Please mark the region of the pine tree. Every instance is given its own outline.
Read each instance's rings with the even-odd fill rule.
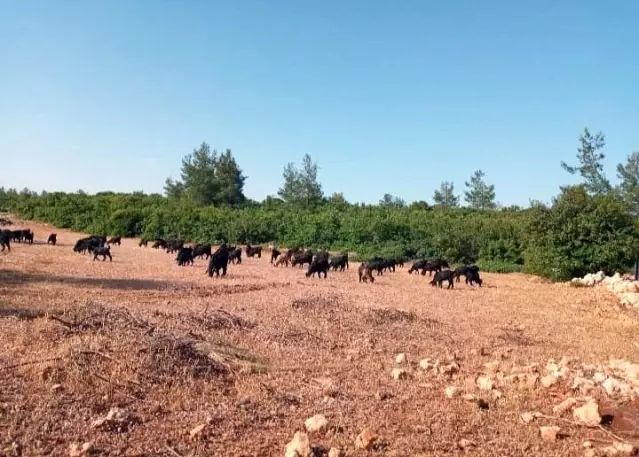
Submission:
[[[459,206],[459,196],[455,196],[454,191],[454,185],[452,182],[444,181],[438,190],[435,190],[434,194],[433,199],[436,205],[443,208],[455,208]]]
[[[605,146],[605,137],[602,132],[598,132],[593,136],[586,127],[583,133],[580,137],[580,146],[577,153],[578,166],[570,166],[565,162],[561,162],[562,168],[573,175],[579,173],[583,179],[585,188],[590,194],[595,195],[605,194],[611,190],[611,186],[603,171],[603,166],[602,162],[606,155],[601,151]]]
[[[471,177],[469,182],[464,182],[468,190],[464,192],[465,200],[472,208],[479,209],[494,209],[496,206],[494,185],[489,185],[484,181],[485,173],[481,170],[477,170]]]

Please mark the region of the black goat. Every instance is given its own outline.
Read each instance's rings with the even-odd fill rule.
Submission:
[[[112,261],[112,257],[110,252],[110,248],[107,244],[107,246],[97,247],[92,247],[92,252],[94,256],[93,258],[94,262],[96,260],[98,256],[102,256],[102,261],[105,261],[107,256],[111,262]]]
[[[211,255],[207,269],[207,273],[211,278],[215,273],[218,278],[220,275],[220,269],[222,272],[221,276],[225,276],[227,271],[228,261],[229,255],[228,246],[224,243]]]
[[[201,258],[206,255],[206,259],[209,259],[211,255],[212,251],[211,249],[211,245],[207,244],[206,245],[198,244],[193,248],[193,257],[196,258]]]
[[[246,249],[246,256],[251,258],[255,256],[259,258],[261,258],[262,247],[261,246],[253,247],[252,248],[250,244],[247,244]]]
[[[182,247],[179,251],[176,257],[177,265],[180,266],[184,266],[188,264],[192,265],[194,262],[193,257],[194,259],[194,249],[190,247]]]
[[[448,289],[454,288],[454,276],[452,270],[441,270],[436,272],[430,284],[433,286],[437,286],[441,289],[443,286],[443,282],[448,280]]]
[[[112,245],[117,244],[119,247],[121,244],[121,236],[115,236],[117,237],[113,237],[107,241],[108,246],[109,245]]]

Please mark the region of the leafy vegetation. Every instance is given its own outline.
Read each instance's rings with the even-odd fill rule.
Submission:
[[[639,255],[639,229],[636,219],[639,197],[639,153],[634,153],[617,170],[621,182],[619,188],[612,188],[603,173],[603,134],[591,135],[585,131],[577,154],[581,164],[577,167],[562,166],[573,173],[579,172],[585,182],[581,185],[566,187],[549,206],[536,202],[526,209],[515,207],[496,209],[494,185],[485,184],[482,170],[476,171],[466,185],[465,199],[470,207],[460,207],[452,182],[444,182],[435,195],[435,206],[421,200],[408,205],[400,198],[387,193],[377,205],[350,204],[340,192],[325,198],[318,177],[319,168],[307,154],[299,170],[292,162],[284,168],[282,185],[276,197],[268,197],[260,203],[247,200],[242,192],[245,178],[229,150],[219,155],[205,143],[182,160],[181,180],[166,180],[165,195],[137,193],[128,194],[108,192],[90,195],[80,191],[75,193],[40,193],[0,189],[0,208],[11,211],[26,219],[46,221],[56,226],[82,232],[148,238],[179,236],[191,242],[275,243],[281,246],[301,246],[349,251],[354,258],[365,260],[375,255],[409,258],[442,256],[455,264],[475,262],[485,271],[505,272],[526,271],[557,279],[563,279],[599,270],[610,272],[626,269]]]

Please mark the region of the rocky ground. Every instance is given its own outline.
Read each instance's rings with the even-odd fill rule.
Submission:
[[[376,455],[415,456],[454,455],[503,456],[628,455],[634,453],[638,428],[639,366],[638,325],[634,310],[622,307],[610,287],[571,287],[524,275],[483,275],[486,286],[480,289],[457,284],[454,290],[432,289],[424,277],[407,275],[407,268],[379,278],[373,286],[358,283],[355,269],[320,280],[306,279],[300,269],[270,267],[267,259],[245,259],[241,266],[231,266],[228,278],[217,280],[204,276],[205,261],[180,269],[165,252],[137,247],[134,239],[113,248],[114,262],[95,262],[70,250],[78,235],[57,229],[60,246],[14,244],[11,254],[0,254],[0,455],[241,456]],[[35,230],[37,240],[45,240],[53,228],[25,223]]]

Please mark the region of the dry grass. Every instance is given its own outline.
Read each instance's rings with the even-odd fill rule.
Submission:
[[[230,267],[227,279],[210,279],[204,274],[205,260],[181,269],[165,252],[139,247],[134,239],[112,248],[114,262],[92,262],[90,257],[73,253],[71,247],[79,235],[57,229],[59,246],[14,244],[11,254],[0,254],[0,447],[0,453],[12,454],[17,446],[24,455],[67,455],[70,442],[94,441],[97,454],[130,456],[283,455],[284,446],[307,417],[323,412],[332,425],[325,436],[312,436],[313,445],[342,447],[352,455],[369,455],[353,448],[354,437],[366,426],[374,428],[382,437],[370,455],[447,455],[461,453],[456,444],[463,437],[476,443],[472,455],[577,455],[584,438],[610,439],[604,433],[560,424],[568,435],[555,443],[541,443],[536,425],[522,425],[517,418],[521,411],[538,410],[548,413],[565,394],[568,386],[530,392],[504,389],[503,399],[489,401],[488,411],[460,399],[446,400],[442,389],[480,371],[482,364],[495,358],[489,354],[509,352],[508,363],[525,365],[567,355],[593,364],[613,357],[639,361],[638,326],[634,316],[620,310],[608,292],[549,284],[521,274],[484,275],[485,288],[470,288],[461,283],[452,291],[431,288],[424,277],[407,275],[407,268],[379,277],[373,286],[357,283],[356,267],[345,273],[330,273],[327,280],[307,279],[298,268],[271,268],[267,256]],[[413,378],[398,383],[389,377],[397,352],[406,352],[411,362],[458,353],[461,370],[457,380],[426,376],[413,367]],[[120,432],[90,428],[91,422],[115,405],[134,413],[138,421]],[[45,240],[51,228],[30,223],[38,240]],[[188,431],[200,424],[208,424],[198,439],[191,439]]]

